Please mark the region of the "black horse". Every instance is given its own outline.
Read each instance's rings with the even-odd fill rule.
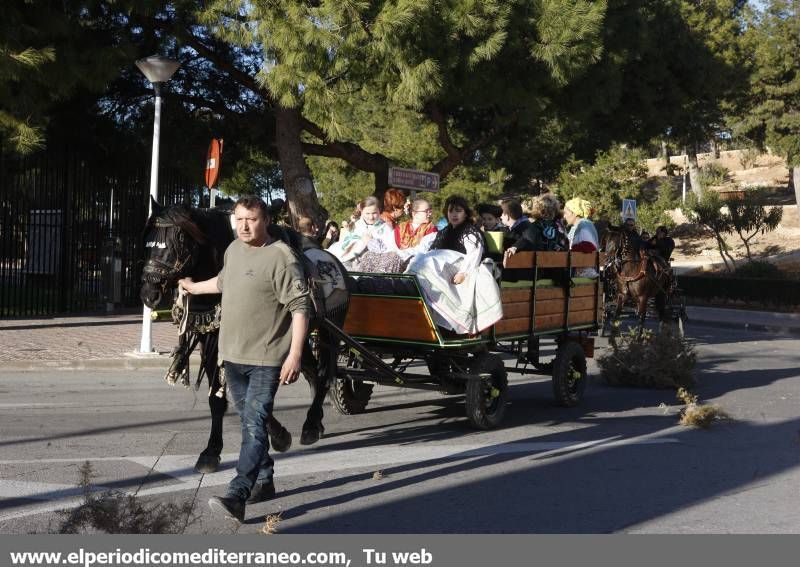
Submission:
[[[232,211],[223,209],[199,209],[181,205],[164,207],[151,200],[152,212],[145,229],[146,259],[142,275],[141,300],[152,309],[165,297],[175,292],[179,278],[190,277],[196,281],[204,281],[217,275],[222,267],[225,250],[235,237],[230,218]],[[218,466],[223,445],[222,423],[227,407],[223,374],[217,364],[220,295],[194,295],[185,308],[177,302],[173,309],[173,316],[182,319],[181,342],[173,355],[173,362],[166,379],[173,383],[178,379],[188,386],[188,363],[191,352],[199,344],[201,351],[201,365],[197,384],[206,374],[209,386],[209,404],[212,421],[207,447],[200,455],[195,466],[199,472],[214,472]],[[314,276],[310,282],[317,317],[325,316],[339,327],[343,326],[349,298],[344,281],[347,272],[334,257],[321,250],[310,250],[314,245],[295,232],[272,224],[269,228],[271,236],[287,243],[297,254],[304,266],[307,276]],[[301,444],[313,444],[324,434],[322,405],[336,367],[338,341],[323,328],[317,328],[315,350],[309,344],[303,353],[302,372],[311,387],[313,398],[302,429]],[[287,451],[291,443],[291,435],[272,415],[267,425],[272,447],[278,451]],[[312,319],[311,329],[317,326]]]

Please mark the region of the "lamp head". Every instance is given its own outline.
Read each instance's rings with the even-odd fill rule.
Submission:
[[[155,55],[137,60],[135,64],[151,83],[163,83],[169,81],[170,79],[180,66],[180,62],[158,55]]]

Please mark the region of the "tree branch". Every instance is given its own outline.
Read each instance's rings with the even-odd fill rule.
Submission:
[[[372,153],[368,152],[355,143],[331,140],[320,126],[304,117],[301,117],[301,125],[303,129],[320,140],[321,144],[302,143],[303,149],[305,154],[326,157],[333,157],[341,159],[358,169],[374,173],[382,173],[386,171],[389,165],[389,158],[379,153]]]

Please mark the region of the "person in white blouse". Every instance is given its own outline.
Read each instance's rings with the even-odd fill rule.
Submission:
[[[473,223],[471,210],[466,200],[459,196],[451,196],[445,201],[444,212],[448,220],[447,226],[437,233],[429,251],[415,256],[406,271],[416,276],[436,324],[459,334],[475,334],[490,326],[502,317],[502,308],[499,289],[490,269],[482,263],[484,252],[483,234]]]
[[[337,256],[347,269],[358,269],[358,259],[367,251],[370,240],[377,239],[392,244],[394,243],[394,232],[388,225],[381,220],[381,203],[376,197],[371,196],[364,199],[361,204],[361,218],[354,223],[350,232],[338,242],[330,247],[328,251]]]

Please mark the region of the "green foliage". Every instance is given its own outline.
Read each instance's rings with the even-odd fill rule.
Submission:
[[[285,198],[283,188],[281,172],[277,163],[272,159],[259,152],[251,150],[245,157],[236,161],[230,169],[228,176],[220,180],[219,188],[222,193],[229,196],[238,196],[250,194],[254,194],[271,201],[275,198]]]
[[[340,224],[345,220],[349,218],[356,204],[366,197],[374,192],[374,184],[371,176],[367,173],[358,171],[341,161],[337,161],[316,157],[310,157],[308,163],[314,177],[316,190],[321,204],[329,212],[330,218]]]
[[[673,186],[668,180],[662,180],[656,190],[657,198],[651,202],[646,200],[637,206],[637,224],[640,229],[649,231],[653,235],[656,228],[662,225],[672,229],[676,224],[668,212],[680,207],[680,198]]]
[[[727,200],[728,214],[732,228],[744,243],[748,260],[752,261],[750,246],[750,241],[759,233],[763,234],[775,230],[778,226],[782,218],[782,208],[777,206],[768,208],[763,205],[764,193],[759,191],[746,191],[743,196]]]
[[[752,68],[747,95],[737,107],[732,121],[735,134],[744,136],[753,141],[760,147],[769,146],[772,150],[788,159],[790,167],[800,165],[800,5],[794,0],[769,0],[764,11],[752,17],[744,38],[746,48],[752,53],[751,62]]]
[[[611,386],[627,386],[651,388],[685,388],[690,389],[695,385],[694,370],[697,358],[695,350],[686,339],[670,332],[665,331],[656,334],[646,329],[640,334],[635,328],[619,335],[610,342],[611,349],[599,357],[597,361],[602,376]]]
[[[0,142],[8,141],[11,148],[20,153],[29,153],[44,146],[49,115],[61,103],[88,91],[98,96],[108,85],[109,80],[119,73],[120,61],[132,61],[132,54],[127,52],[124,33],[112,38],[108,33],[108,22],[104,16],[104,5],[90,0],[72,0],[54,3],[43,0],[9,0],[3,3],[3,16],[0,21]]]
[[[689,196],[683,208],[684,215],[695,223],[710,230],[714,235],[718,246],[718,250],[726,268],[730,272],[736,268],[736,264],[730,252],[730,248],[725,239],[725,235],[734,231],[730,216],[722,211],[723,202],[716,191],[706,191],[700,199],[694,193]]]
[[[597,218],[618,222],[622,199],[629,198],[641,200],[647,176],[644,153],[640,150],[617,146],[606,152],[598,152],[594,165],[588,165],[582,161],[572,160],[563,167],[558,177],[557,194],[564,200],[579,196],[590,201],[595,208]]]
[[[727,181],[729,173],[728,169],[716,162],[711,162],[700,167],[700,173],[701,183],[703,187],[722,185]]]
[[[501,170],[492,172],[485,164],[468,167],[462,166],[455,169],[441,189],[439,193],[423,193],[419,195],[431,201],[436,220],[442,212],[444,203],[450,195],[459,195],[465,198],[473,207],[473,212],[479,203],[494,202],[504,192],[505,172]]]
[[[757,191],[746,191],[743,196],[723,201],[715,191],[707,191],[700,200],[691,195],[683,212],[696,223],[711,230],[717,241],[719,250],[728,271],[735,269],[736,264],[730,252],[730,248],[723,235],[736,233],[744,244],[748,260],[753,261],[749,243],[757,234],[771,231],[777,228],[782,218],[782,209],[778,207],[767,208],[763,203],[764,193]]]

